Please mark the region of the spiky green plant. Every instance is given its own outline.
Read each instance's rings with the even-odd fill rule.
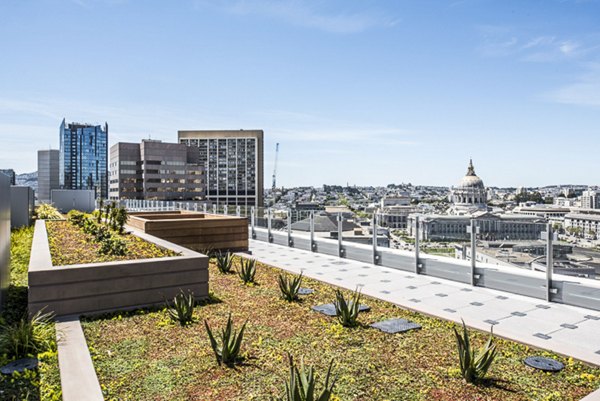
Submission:
[[[357,325],[358,321],[357,322],[359,312],[361,292],[356,290],[353,294],[350,300],[346,300],[343,294],[340,290],[336,290],[336,299],[334,303],[336,311],[336,315],[339,322],[342,326],[347,327],[354,327]]]
[[[44,313],[40,310],[30,319],[25,316],[11,325],[4,324],[0,325],[0,352],[6,354],[11,357],[18,358],[26,357],[28,355],[46,351],[53,348],[54,340],[54,334],[52,322],[54,315],[53,313]]]
[[[216,339],[207,321],[204,321],[209,340],[217,361],[219,365],[224,364],[231,367],[239,358],[239,355],[244,332],[247,322],[244,323],[239,332],[235,332],[230,312],[225,329],[221,329],[221,335]]]
[[[193,316],[195,304],[195,300],[193,292],[189,291],[185,293],[181,290],[173,299],[172,304],[166,301],[168,314],[172,321],[177,322],[182,326],[186,326],[194,322],[194,318]]]
[[[63,217],[54,206],[50,205],[51,204],[41,203],[35,210],[35,214],[38,219],[43,220],[59,220],[63,218]]]
[[[292,302],[298,300],[298,293],[302,280],[302,273],[298,276],[291,276],[280,273],[278,277],[278,282],[281,293],[282,298],[289,302]]]
[[[238,275],[242,280],[245,284],[254,283],[254,279],[256,271],[256,259],[245,259],[241,258],[240,261],[240,267],[238,271]]]
[[[233,265],[234,256],[232,253],[228,252],[224,254],[220,252],[216,254],[216,264],[220,272],[225,274],[230,273]]]
[[[497,350],[493,335],[493,325],[488,340],[477,354],[471,345],[469,335],[464,321],[462,321],[463,331],[462,336],[454,326],[453,328],[457,342],[461,375],[467,383],[474,383],[484,378],[495,358]]]
[[[98,200],[98,208],[96,218],[97,218],[97,222],[99,225],[102,221],[103,216],[104,200],[100,197]]]
[[[290,378],[285,387],[285,395],[277,399],[279,401],[327,401],[331,399],[337,378],[332,378],[333,358],[331,361],[325,379],[322,392],[318,393],[316,389],[316,380],[313,367],[305,368],[302,358],[299,369],[295,364],[292,356],[288,354],[290,369]]]
[[[124,227],[127,222],[128,218],[128,214],[127,209],[123,207],[119,207],[116,212],[115,221],[116,226],[119,233],[119,234],[123,234],[124,230]]]

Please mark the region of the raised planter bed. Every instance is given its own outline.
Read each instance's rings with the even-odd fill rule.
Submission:
[[[141,232],[134,230],[133,234],[149,242],[178,253],[178,256],[61,266],[53,266],[50,251],[45,221],[40,220],[36,222],[28,274],[29,280],[29,289],[28,310],[32,314],[43,308],[47,311],[53,311],[57,316],[89,314],[161,304],[167,299],[171,298],[181,290],[192,290],[197,299],[208,298],[208,258],[204,255]]]
[[[146,233],[193,250],[202,252],[207,250],[248,251],[248,220],[244,217],[216,215],[203,213],[183,211],[172,211],[168,212],[148,212],[130,213],[128,224]]]

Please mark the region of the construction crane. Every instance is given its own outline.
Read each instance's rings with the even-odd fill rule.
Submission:
[[[274,165],[274,169],[272,179],[272,190],[274,191],[276,188],[276,179],[277,167],[279,148],[279,143],[276,143],[275,160]]]

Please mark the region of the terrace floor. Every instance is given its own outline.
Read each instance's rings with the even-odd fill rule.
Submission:
[[[457,322],[463,319],[468,326],[488,332],[492,326],[496,335],[572,357],[591,364],[600,365],[600,311],[592,310],[554,303],[549,303],[536,299],[480,287],[473,287],[460,283],[369,264],[258,241],[250,240],[250,250],[255,258],[261,262],[295,273],[302,273],[306,276],[341,287],[352,290],[359,287],[363,294],[378,298],[418,312]]]

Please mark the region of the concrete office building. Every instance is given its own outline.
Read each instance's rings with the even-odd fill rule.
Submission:
[[[179,143],[199,148],[199,163],[206,168],[206,196],[208,200],[220,204],[263,207],[264,198],[263,146],[264,134],[262,130],[225,130],[223,131],[178,131],[178,139]]]
[[[578,209],[564,216],[564,227],[566,230],[573,229],[579,229],[582,235],[592,237],[597,237],[600,233],[600,210],[596,209]]]
[[[75,123],[66,124],[64,118],[60,126],[60,161],[59,165],[60,171],[59,180],[61,189],[90,189],[95,191],[96,197],[106,198],[108,194],[108,126],[106,122],[104,126]]]
[[[38,150],[38,184],[37,197],[39,202],[44,203],[49,203],[51,199],[51,191],[60,188],[59,180],[60,170],[59,163],[60,165],[60,151],[51,149],[47,150]]]
[[[9,177],[11,186],[12,185],[16,185],[16,174],[14,170],[12,169],[0,169],[0,173],[1,173]]]
[[[129,199],[168,200],[204,200],[205,188],[204,165],[198,164],[199,152],[198,147],[174,143],[165,143],[154,140],[144,140],[140,143],[117,143],[110,148],[110,165],[109,198],[114,200]]]
[[[585,209],[600,209],[600,191],[591,190],[587,190],[583,192],[581,199],[581,207]]]

